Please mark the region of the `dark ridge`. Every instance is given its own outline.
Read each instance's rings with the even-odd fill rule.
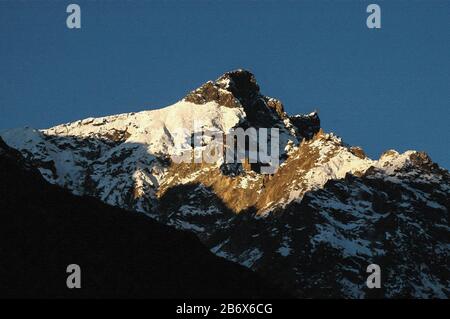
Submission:
[[[320,128],[320,119],[316,111],[312,113],[307,115],[296,115],[290,117],[291,122],[298,130],[299,134],[301,138],[311,139],[315,134],[319,132]]]
[[[38,172],[30,168],[24,169],[24,160],[17,151],[8,148],[0,138],[0,298],[118,298],[237,298],[282,297],[282,293],[250,270],[215,256],[191,233],[176,230],[158,223],[142,215],[106,205],[91,197],[77,197],[62,189],[43,180]],[[68,289],[66,285],[67,274],[66,269],[69,264],[78,264],[81,268],[81,289]]]
[[[231,71],[226,73],[218,79],[216,81],[221,88],[226,89],[226,87],[223,83],[229,82],[228,90],[237,98],[242,101],[247,101],[252,99],[260,95],[260,89],[257,83],[254,75],[250,72],[246,70],[238,69],[239,70]]]

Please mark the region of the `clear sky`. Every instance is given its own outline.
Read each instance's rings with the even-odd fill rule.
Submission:
[[[442,166],[450,168],[449,148],[450,144],[450,0],[414,1],[320,1],[203,1],[117,1],[34,1],[0,0],[0,129],[24,126],[41,128],[88,117],[157,108],[174,103],[202,83],[234,68],[247,68],[255,74],[264,94],[281,99],[289,113],[306,113],[318,108],[324,129],[335,132],[349,144],[362,146],[371,157],[377,158],[383,150],[394,148],[401,151],[409,149],[425,150]],[[76,3],[81,6],[82,27],[79,31],[66,28],[66,5]],[[382,29],[371,30],[366,27],[366,6],[374,2],[381,6]]]

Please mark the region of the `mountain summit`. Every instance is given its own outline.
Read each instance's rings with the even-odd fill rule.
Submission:
[[[239,70],[228,72],[221,76],[215,81],[208,81],[199,88],[188,94],[185,98],[186,101],[198,104],[203,104],[214,101],[221,105],[229,107],[244,107],[248,109],[257,102],[259,98],[263,98],[260,94],[260,89],[253,74],[245,70],[239,69]]]
[[[320,129],[320,121],[318,116],[315,112],[307,116],[295,116],[291,118],[285,113],[283,103],[276,99],[261,94],[259,86],[254,75],[250,71],[239,69],[224,74],[214,81],[208,81],[199,88],[189,93],[184,99],[185,101],[201,105],[209,102],[213,102],[223,106],[243,109],[246,115],[246,123],[248,127],[277,127],[290,129],[292,134],[295,129],[297,135],[300,139],[304,137],[310,137]]]
[[[280,284],[299,297],[450,297],[449,284],[450,229],[448,225],[450,175],[422,152],[410,151],[401,154],[393,150],[387,151],[377,160],[369,159],[361,148],[347,145],[338,137],[321,129],[317,112],[304,115],[287,115],[280,101],[262,94],[253,74],[242,69],[226,73],[214,81],[208,81],[175,104],[161,109],[82,120],[43,130],[29,128],[10,130],[0,134],[8,145],[19,150],[29,163],[38,169],[46,180],[68,189],[75,194],[94,196],[109,204],[143,213],[166,224],[195,233],[213,253],[252,269]],[[174,163],[171,159],[181,141],[175,131],[181,127],[195,135],[200,130],[217,130],[226,133],[235,128],[278,128],[280,133],[280,168],[272,175],[260,174],[257,168],[245,162],[234,165],[198,163]],[[366,267],[373,262],[381,266],[383,273],[383,289],[371,290],[366,287]],[[203,123],[200,128],[193,125],[194,120]],[[211,142],[204,138],[203,146]]]

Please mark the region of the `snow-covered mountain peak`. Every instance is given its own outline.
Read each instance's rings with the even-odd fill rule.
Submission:
[[[298,128],[291,122],[291,120],[284,110],[282,102],[277,99],[264,95],[260,92],[260,88],[254,75],[250,72],[246,70],[240,69],[228,72],[221,76],[216,81],[209,81],[187,95],[183,100],[200,105],[210,102],[215,102],[219,105],[231,108],[240,108],[246,113],[244,127],[278,127],[285,133],[300,139],[307,136],[302,135]],[[318,120],[317,114],[316,119]]]
[[[0,132],[6,144],[18,150],[50,182],[66,188],[77,194],[94,196],[109,204],[144,213],[170,225],[196,233],[215,254],[268,274],[301,294],[303,289],[316,289],[316,280],[321,281],[323,288],[332,285],[337,287],[331,296],[360,296],[362,290],[354,276],[347,275],[347,271],[365,276],[366,258],[391,258],[396,262],[397,255],[407,255],[410,243],[419,242],[428,255],[443,258],[449,253],[448,202],[450,195],[450,174],[436,164],[423,152],[409,151],[402,153],[392,150],[385,152],[378,160],[370,159],[361,148],[347,145],[336,134],[323,132],[317,112],[291,116],[286,113],[280,101],[262,94],[253,74],[243,69],[226,73],[214,81],[208,81],[175,104],[159,109],[80,120],[43,130],[24,128]],[[177,134],[181,128],[192,134],[210,130],[226,133],[236,128],[279,128],[280,166],[273,175],[260,174],[256,166],[247,162],[229,165],[202,163],[176,163],[170,159],[187,137]],[[415,295],[437,296],[449,294],[441,275],[435,276],[425,269],[411,286],[398,291],[388,288],[386,295]],[[329,277],[319,277],[307,267],[323,264],[323,255],[336,268],[342,281],[337,284],[327,281]],[[416,268],[405,268],[403,263],[396,266],[399,272],[415,272]],[[422,291],[431,281],[434,285],[435,291]],[[401,244],[392,248],[391,237]],[[433,258],[423,258],[423,264],[427,263]],[[394,251],[385,257],[385,251]]]
[[[196,104],[183,100],[172,105],[161,109],[116,115],[99,118],[91,118],[57,126],[43,131],[47,136],[72,136],[84,138],[96,138],[116,142],[141,143],[149,146],[149,152],[169,155],[177,142],[182,142],[176,140],[180,129],[188,130],[193,133],[200,128],[216,130],[226,132],[242,121],[245,115],[242,109],[232,109],[221,106],[212,101],[204,104],[200,109]]]

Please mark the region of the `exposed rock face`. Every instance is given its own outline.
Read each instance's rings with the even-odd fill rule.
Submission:
[[[190,93],[185,97],[185,101],[190,102],[197,104],[204,104],[210,102],[215,102],[221,105],[228,107],[241,107],[239,100],[230,92],[222,88],[217,84],[211,81],[209,81],[196,90]]]
[[[353,146],[349,148],[349,151],[354,155],[362,159],[368,158],[367,157],[365,153],[361,147],[355,146]]]
[[[221,105],[228,107],[250,107],[260,96],[260,89],[253,74],[244,70],[238,70],[226,73],[215,81],[214,82],[210,81],[207,82],[199,88],[188,94],[185,98],[186,102],[191,102],[197,104],[203,104],[214,101]]]
[[[320,120],[317,112],[313,112],[307,115],[297,115],[290,117],[292,124],[297,128],[299,133],[301,137],[308,139],[312,138],[315,134],[319,132],[320,128]]]
[[[167,224],[193,232],[216,254],[255,270],[284,285],[299,296],[324,297],[449,297],[450,268],[444,257],[450,255],[448,216],[450,191],[449,172],[438,167],[425,153],[409,151],[402,154],[389,150],[377,160],[369,159],[361,148],[348,146],[333,134],[323,132],[316,111],[307,115],[287,116],[280,101],[262,95],[253,75],[249,71],[239,70],[227,73],[215,81],[208,82],[174,105],[162,109],[79,121],[44,130],[20,129],[1,133],[7,144],[16,148],[37,167],[47,180],[67,188],[76,194],[92,195],[110,204],[142,212]],[[227,134],[232,128],[277,127],[280,131],[280,166],[274,175],[261,175],[252,163],[174,163],[170,160],[180,139],[174,132],[180,127],[188,128],[192,134],[215,129]],[[366,268],[371,263],[379,263],[385,273],[382,290],[370,291],[365,288]],[[200,129],[192,126],[193,119],[203,122]],[[202,145],[208,145],[209,140],[202,138]]]

